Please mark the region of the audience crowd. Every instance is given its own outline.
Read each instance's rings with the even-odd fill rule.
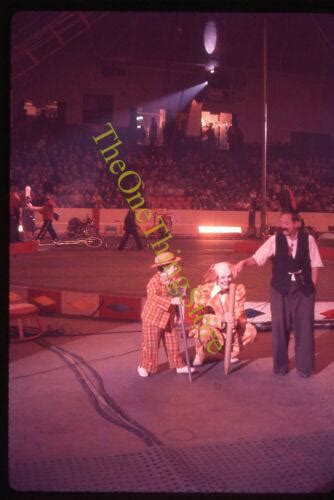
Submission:
[[[250,192],[260,193],[261,183],[261,147],[256,144],[246,144],[242,155],[236,160],[228,150],[209,151],[205,147],[190,148],[171,154],[165,148],[137,145],[129,149],[121,146],[119,150],[120,157],[126,162],[128,168],[140,173],[143,183],[141,192],[149,206],[159,208],[182,208],[212,210],[248,210],[250,206]],[[11,181],[23,192],[26,185],[32,186],[32,201],[35,206],[43,204],[46,192],[54,193],[58,207],[78,207],[125,208],[122,192],[118,190],[115,176],[111,175],[98,153],[98,149],[91,138],[94,133],[89,126],[65,126],[56,129],[48,127],[30,127],[26,125],[13,129],[11,152]],[[299,211],[334,212],[334,160],[321,158],[300,159],[294,155],[289,144],[275,144],[268,148],[267,175],[267,210],[278,211],[281,207],[277,196],[278,186],[288,185],[292,192]]]

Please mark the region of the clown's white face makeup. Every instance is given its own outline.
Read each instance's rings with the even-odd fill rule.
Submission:
[[[170,277],[176,272],[178,268],[174,265],[172,264],[170,265],[166,268],[165,268],[163,272],[169,277]]]
[[[228,290],[229,288],[229,286],[232,280],[232,275],[230,271],[228,274],[222,274],[218,276],[217,281],[218,285],[224,290]]]
[[[230,266],[227,262],[219,262],[214,265],[214,269],[217,275],[218,275],[217,280],[217,284],[224,290],[228,290],[230,284],[232,280],[232,274]]]
[[[172,277],[176,275],[177,274],[175,274],[178,269],[178,267],[173,264],[169,264],[171,265],[166,266],[162,272],[161,271],[160,279],[162,283],[168,283],[170,280],[171,282]]]

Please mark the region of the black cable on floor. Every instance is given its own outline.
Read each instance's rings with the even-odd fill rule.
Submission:
[[[135,352],[139,352],[142,350],[140,349],[136,349],[115,355],[111,355],[99,358],[93,358],[89,360],[90,362],[106,360],[119,357],[125,356],[131,354]],[[63,368],[63,366],[58,366],[60,367],[52,368],[52,369],[35,372],[30,373],[26,375],[23,375],[15,377],[11,377],[11,380],[16,380],[24,378],[27,378],[35,375],[39,375],[52,372]]]
[[[90,332],[85,333],[80,331],[75,331],[73,330],[69,332],[71,333],[66,333],[65,329],[61,327],[59,328],[52,328],[48,326],[47,330],[43,333],[43,337],[49,337],[64,336],[68,337],[75,336],[85,336],[108,335],[116,334],[131,333],[141,333],[141,330],[131,330],[117,331],[113,330],[113,331]]]
[[[59,355],[68,366],[75,374],[80,384],[87,394],[95,409],[102,417],[120,427],[136,435],[140,438],[149,446],[155,445],[164,446],[163,442],[159,439],[150,431],[141,425],[124,412],[124,410],[109,396],[104,387],[103,380],[99,373],[80,356],[74,353],[60,347],[51,344],[45,340],[40,339],[36,342],[43,347]],[[97,388],[94,387],[94,383],[83,372],[82,368],[86,368],[91,374],[97,384]],[[91,387],[93,384],[93,390]]]

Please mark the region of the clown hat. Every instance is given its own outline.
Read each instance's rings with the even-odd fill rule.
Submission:
[[[151,267],[153,268],[167,265],[176,262],[180,261],[182,259],[179,257],[174,255],[172,252],[166,251],[167,252],[162,252],[158,254],[155,258],[154,263]]]

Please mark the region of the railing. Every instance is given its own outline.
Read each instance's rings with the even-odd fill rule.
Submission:
[[[58,51],[62,49],[70,42],[85,32],[89,31],[92,25],[110,13],[108,12],[91,12],[80,11],[76,12],[67,12],[55,14],[51,21],[44,25],[21,41],[15,43],[15,36],[13,33],[12,46],[12,79],[14,80],[22,76],[37,66],[43,61]]]

